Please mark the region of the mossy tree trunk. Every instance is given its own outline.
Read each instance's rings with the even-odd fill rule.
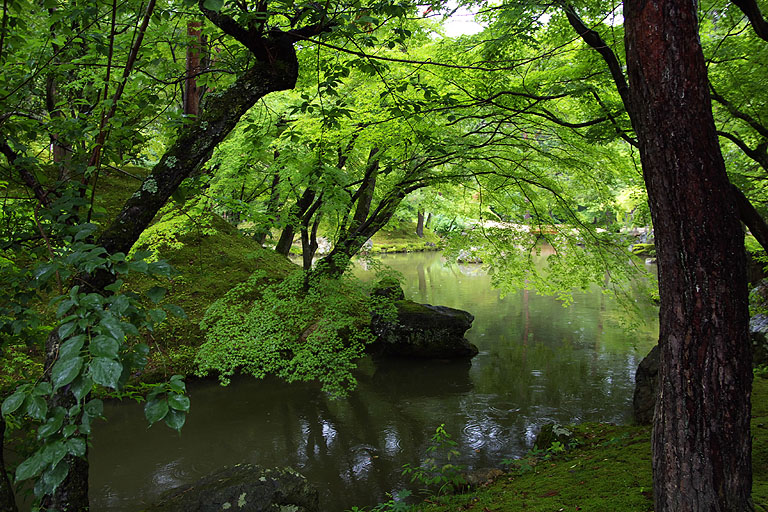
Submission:
[[[750,499],[752,474],[750,427],[751,353],[748,332],[748,307],[743,233],[733,192],[726,174],[712,115],[705,62],[699,40],[697,3],[692,0],[626,0],[624,9],[630,98],[657,243],[660,297],[660,394],[656,406],[652,437],[655,511],[753,511]]]

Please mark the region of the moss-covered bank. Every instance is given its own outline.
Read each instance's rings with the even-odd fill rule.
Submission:
[[[579,440],[578,447],[568,452],[547,459],[539,458],[512,465],[510,470],[492,483],[461,494],[431,498],[417,508],[422,512],[438,512],[474,510],[480,512],[591,511],[653,511],[650,434],[650,427],[583,424],[573,428]],[[752,425],[753,445],[753,500],[756,511],[768,511],[768,379],[758,377],[754,380]]]

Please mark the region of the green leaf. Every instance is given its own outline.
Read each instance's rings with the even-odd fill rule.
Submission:
[[[180,431],[184,424],[186,419],[186,414],[183,412],[171,409],[165,417],[165,422],[169,427],[174,429]]]
[[[3,401],[2,408],[1,408],[3,416],[6,416],[16,411],[24,402],[27,395],[23,392],[17,391],[11,395]]]
[[[119,342],[112,337],[103,335],[98,335],[92,339],[88,349],[94,357],[103,357],[111,359],[117,359],[119,348]]]
[[[72,321],[64,324],[59,327],[58,332],[60,338],[65,339],[73,333],[77,326],[76,322]]]
[[[28,396],[26,400],[26,414],[37,420],[41,421],[45,419],[47,415],[48,409],[47,402],[41,397]]]
[[[182,307],[174,304],[166,304],[164,307],[170,314],[178,318],[185,319],[188,317]]]
[[[64,417],[62,414],[49,418],[38,430],[38,439],[42,439],[58,432],[62,425]]]
[[[63,481],[69,473],[69,464],[65,461],[60,461],[55,467],[47,469],[43,474],[42,478],[46,492],[46,494],[53,493]]]
[[[164,297],[167,291],[166,288],[161,287],[157,286],[154,286],[148,290],[146,294],[150,299],[153,303],[158,304]]]
[[[84,410],[85,415],[91,418],[97,418],[102,416],[103,412],[103,404],[102,400],[98,399],[92,399],[85,405]]]
[[[80,352],[84,344],[86,337],[83,333],[67,340],[60,346],[59,353],[59,360],[66,360],[80,355]]]
[[[203,5],[204,8],[215,12],[219,12],[222,8],[224,3],[224,0],[205,0],[204,4]]]
[[[54,365],[51,372],[51,379],[54,391],[72,382],[79,374],[84,361],[82,357],[75,357],[67,359],[59,359]]]
[[[24,461],[17,467],[15,475],[15,481],[18,482],[34,477],[41,473],[47,464],[44,460],[40,452],[38,452],[33,455]]]
[[[162,309],[155,309],[148,311],[148,313],[152,321],[156,324],[158,324],[165,320],[166,316],[166,312]]]
[[[186,396],[177,394],[173,394],[168,397],[168,403],[171,408],[179,411],[188,412],[190,408],[190,399]]]
[[[67,425],[62,429],[62,433],[65,438],[69,438],[70,437],[74,434],[77,429],[77,425]]]
[[[117,388],[118,381],[122,372],[123,367],[121,363],[105,357],[97,357],[90,363],[91,375],[94,382],[101,385],[115,389]]]
[[[99,325],[104,329],[114,338],[120,342],[124,339],[125,335],[120,321],[111,314],[106,314],[101,320]]]
[[[169,410],[168,403],[165,398],[155,398],[146,402],[144,410],[146,418],[151,425],[165,417]]]
[[[80,376],[72,383],[71,390],[73,394],[78,401],[82,400],[91,390],[93,386],[93,382],[90,376]]]
[[[37,384],[32,392],[36,396],[46,396],[52,394],[52,387],[50,382],[44,381]]]
[[[171,376],[169,383],[169,387],[178,394],[182,394],[186,392],[186,388],[185,383],[182,376],[178,375]]]
[[[86,452],[86,444],[85,440],[79,437],[67,439],[66,444],[68,453],[76,457],[84,457]]]

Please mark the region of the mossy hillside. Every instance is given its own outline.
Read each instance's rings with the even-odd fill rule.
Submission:
[[[584,424],[572,428],[580,442],[578,448],[549,459],[533,459],[513,465],[509,472],[488,486],[476,488],[467,493],[433,498],[416,508],[422,512],[440,512],[474,510],[499,512],[576,511],[653,511],[650,427]],[[757,511],[768,511],[768,379],[756,378],[753,385],[752,403],[753,469],[753,501]]]
[[[144,292],[154,286],[161,286],[168,289],[163,301],[183,308],[187,318],[170,318],[152,337],[156,354],[151,362],[150,369],[187,374],[194,372],[193,362],[198,348],[205,338],[199,324],[209,306],[235,286],[248,280],[256,272],[260,270],[264,284],[280,281],[297,269],[296,265],[272,251],[262,248],[256,241],[239,233],[237,229],[209,210],[196,206],[184,208],[169,206],[163,210],[163,216],[145,232],[135,246],[134,251],[151,251],[151,258],[163,258],[174,267],[176,274],[169,282],[158,282],[144,276],[130,280],[127,287],[138,292]]]

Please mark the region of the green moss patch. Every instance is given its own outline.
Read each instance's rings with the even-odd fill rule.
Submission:
[[[140,277],[129,282],[128,287],[141,293],[156,285],[168,288],[164,301],[184,308],[187,318],[171,318],[152,336],[153,357],[148,368],[150,372],[191,374],[194,370],[194,358],[205,337],[198,326],[210,304],[223,296],[235,285],[245,282],[257,271],[262,271],[264,284],[281,280],[297,269],[296,265],[274,252],[263,248],[253,239],[242,235],[232,226],[218,216],[204,209],[182,209],[170,207],[160,219],[142,235],[134,250],[150,250],[154,257],[167,260],[178,273],[168,283],[158,282],[146,277]]]
[[[376,233],[372,238],[373,246],[370,252],[375,253],[414,252],[436,250],[441,247],[441,241],[440,237],[430,230],[425,228],[423,238],[419,238],[416,233],[416,223],[401,223],[397,228],[391,229],[385,228]]]

